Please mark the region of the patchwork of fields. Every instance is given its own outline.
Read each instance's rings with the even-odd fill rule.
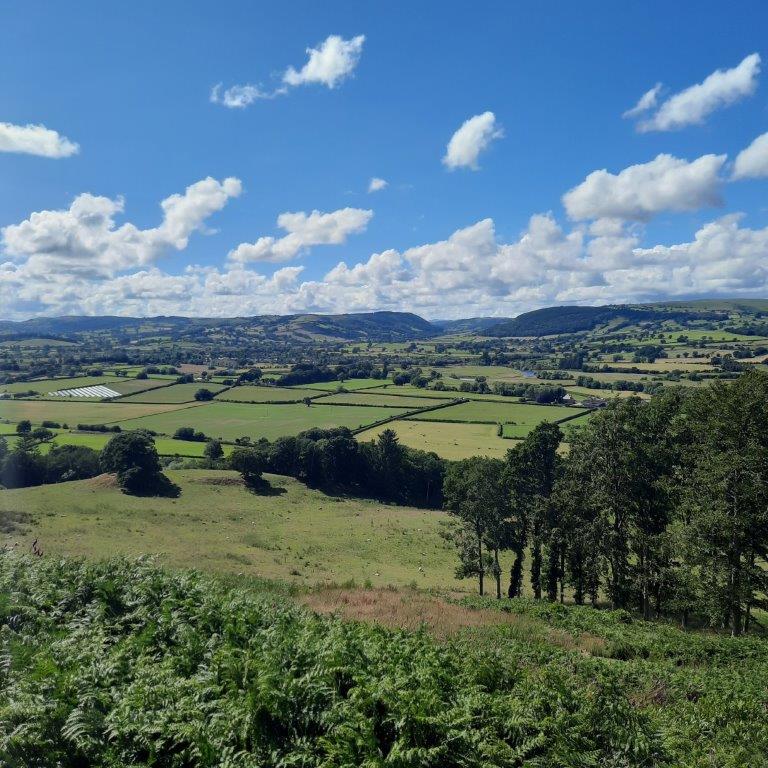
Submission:
[[[172,440],[173,435],[179,427],[188,427],[229,444],[242,437],[272,440],[314,428],[346,427],[360,432],[359,440],[371,439],[387,427],[394,428],[404,445],[434,452],[450,460],[475,455],[503,456],[511,444],[499,434],[498,425],[502,423],[504,438],[522,438],[542,420],[556,422],[584,411],[574,408],[526,404],[494,395],[440,391],[388,384],[378,378],[343,381],[344,392],[337,392],[340,381],[290,387],[246,385],[233,387],[207,381],[176,383],[165,376],[152,374],[148,380],[113,376],[61,378],[7,385],[17,391],[73,388],[103,383],[124,395],[109,402],[77,398],[0,400],[0,433],[13,434],[18,421],[29,419],[35,427],[47,420],[74,429],[77,424],[119,425],[123,429],[147,429],[156,433],[157,448],[162,455],[201,456],[205,444]],[[109,438],[109,433],[79,433],[64,431],[55,436],[55,444],[75,444],[101,448]],[[195,393],[204,387],[216,395],[212,401],[195,401]],[[511,376],[515,371],[499,368]]]

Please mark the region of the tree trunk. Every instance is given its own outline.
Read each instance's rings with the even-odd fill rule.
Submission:
[[[501,599],[501,568],[499,562],[499,554],[498,549],[494,549],[494,573],[496,584],[496,595],[497,599]]]
[[[515,559],[510,572],[510,582],[508,590],[508,598],[521,597],[522,577],[522,567],[524,556],[523,548],[515,549]]]
[[[537,535],[533,543],[531,557],[531,583],[535,600],[541,600],[541,560],[542,558],[541,543]]]
[[[484,574],[483,561],[482,540],[482,536],[478,535],[478,564],[479,586],[479,592],[480,596],[484,596]]]

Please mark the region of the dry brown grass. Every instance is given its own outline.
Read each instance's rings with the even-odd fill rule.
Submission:
[[[86,480],[82,483],[84,487],[95,489],[102,489],[117,488],[118,486],[116,474],[104,473]]]
[[[604,639],[586,633],[576,636],[565,631],[548,627],[545,623],[528,616],[491,610],[473,609],[441,596],[413,589],[323,587],[299,597],[301,601],[314,612],[338,615],[344,619],[375,623],[389,628],[414,630],[424,628],[438,638],[447,638],[463,630],[502,626],[511,630],[514,637],[527,641],[540,640],[573,651],[588,655],[599,654],[605,644]]]

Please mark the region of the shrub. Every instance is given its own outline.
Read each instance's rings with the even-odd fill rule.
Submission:
[[[195,400],[202,401],[209,401],[213,399],[214,393],[210,390],[206,388],[201,388],[197,390],[194,396]]]

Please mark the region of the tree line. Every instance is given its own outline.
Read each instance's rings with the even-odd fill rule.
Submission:
[[[678,616],[684,625],[694,618],[741,635],[756,623],[755,610],[766,606],[768,542],[768,374],[748,372],[732,383],[717,382],[703,389],[670,389],[648,401],[635,398],[616,400],[571,434],[567,454],[560,451],[563,435],[557,424],[541,423],[502,460],[475,458],[449,464],[443,488],[445,505],[458,521],[452,536],[461,557],[457,575],[477,577],[481,594],[486,576],[494,579],[497,597],[502,595],[501,551],[513,555],[506,594],[512,598],[522,593],[526,559],[531,591],[535,599],[564,600],[567,592],[577,604],[607,599],[614,608],[636,609],[645,616]]]

